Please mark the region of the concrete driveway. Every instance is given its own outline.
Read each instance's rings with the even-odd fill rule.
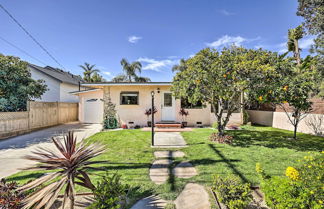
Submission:
[[[11,175],[21,170],[20,169],[28,167],[35,164],[35,162],[23,159],[23,157],[29,154],[38,147],[51,148],[55,149],[54,145],[50,142],[52,137],[58,137],[62,138],[63,134],[73,130],[78,140],[89,137],[94,134],[98,132],[102,129],[102,125],[98,124],[91,124],[69,123],[66,124],[57,126],[33,132],[23,135],[15,137],[10,138],[5,140],[0,140],[0,179]]]

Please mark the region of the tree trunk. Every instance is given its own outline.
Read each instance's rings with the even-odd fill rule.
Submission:
[[[294,125],[294,135],[293,137],[296,141],[297,137],[297,129],[298,123]]]
[[[218,127],[217,125],[218,132],[218,136],[224,136],[224,127],[222,123],[222,117],[221,116],[217,116],[217,121],[218,125],[217,123]]]

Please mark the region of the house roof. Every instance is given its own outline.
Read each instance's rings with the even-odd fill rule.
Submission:
[[[78,91],[68,92],[71,94],[76,95],[84,93],[98,91],[103,89],[87,89],[89,90],[84,90]]]
[[[30,67],[43,73],[61,82],[66,83],[78,85],[80,83],[78,82],[83,82],[82,78],[80,76],[72,74],[72,73],[64,71],[60,69],[51,67],[50,66],[42,67],[33,64],[29,64],[29,68]]]
[[[85,86],[92,87],[109,86],[170,86],[173,84],[170,82],[100,82],[98,83],[83,83],[80,85]]]

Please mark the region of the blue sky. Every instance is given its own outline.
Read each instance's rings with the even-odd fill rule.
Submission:
[[[92,64],[96,64],[102,75],[108,80],[121,72],[120,59],[125,58],[131,61],[140,60],[143,65],[142,76],[148,76],[154,81],[171,81],[173,75],[171,71],[172,66],[177,63],[180,58],[188,58],[203,48],[210,46],[219,49],[226,45],[233,43],[251,48],[261,47],[270,50],[281,52],[285,51],[285,43],[288,29],[298,26],[302,22],[301,18],[296,16],[297,0],[165,0],[117,0],[113,1],[95,0],[68,0],[12,0],[8,1],[0,0],[0,3],[14,15],[40,43],[44,45],[65,68],[74,74],[81,74],[82,72],[78,65],[88,62]],[[0,53],[7,55],[14,55],[32,63],[42,66],[44,65],[11,46],[1,39],[9,41],[49,66],[60,67],[47,55],[0,9]],[[311,37],[306,37],[300,42],[305,54],[312,42]]]

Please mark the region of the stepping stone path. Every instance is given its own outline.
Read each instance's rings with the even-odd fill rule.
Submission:
[[[210,209],[209,196],[204,187],[198,184],[190,183],[188,183],[180,194],[174,202],[176,206],[177,209]]]
[[[152,165],[149,172],[150,178],[154,183],[158,184],[162,184],[166,182],[169,177],[169,168],[168,168],[172,161],[168,159],[158,159],[160,160],[155,160]]]
[[[146,197],[138,201],[135,205],[130,208],[133,209],[160,209],[164,208],[167,204],[167,201],[164,200],[159,198],[158,196],[152,195],[148,197]]]
[[[204,187],[198,184],[188,183],[180,194],[174,202],[176,205],[176,209],[210,209],[209,196]],[[154,155],[156,159],[153,163],[149,171],[149,175],[151,180],[155,183],[159,185],[165,183],[168,179],[170,175],[169,167],[172,162],[172,158],[184,157],[186,155],[180,151],[166,151],[155,151]],[[185,141],[181,135],[177,132],[156,132],[155,135],[155,144],[154,148],[182,148],[187,146]],[[142,199],[137,202],[131,209],[161,209],[165,207],[168,202],[153,195]],[[172,170],[172,174],[179,178],[190,178],[198,174],[194,166],[188,161],[185,161],[180,163]]]
[[[183,157],[186,155],[183,152],[179,151],[158,151],[154,152],[155,159],[156,158],[174,158]]]
[[[179,178],[190,178],[198,174],[195,168],[190,162],[186,161],[183,162],[179,163],[172,171],[175,176]]]

